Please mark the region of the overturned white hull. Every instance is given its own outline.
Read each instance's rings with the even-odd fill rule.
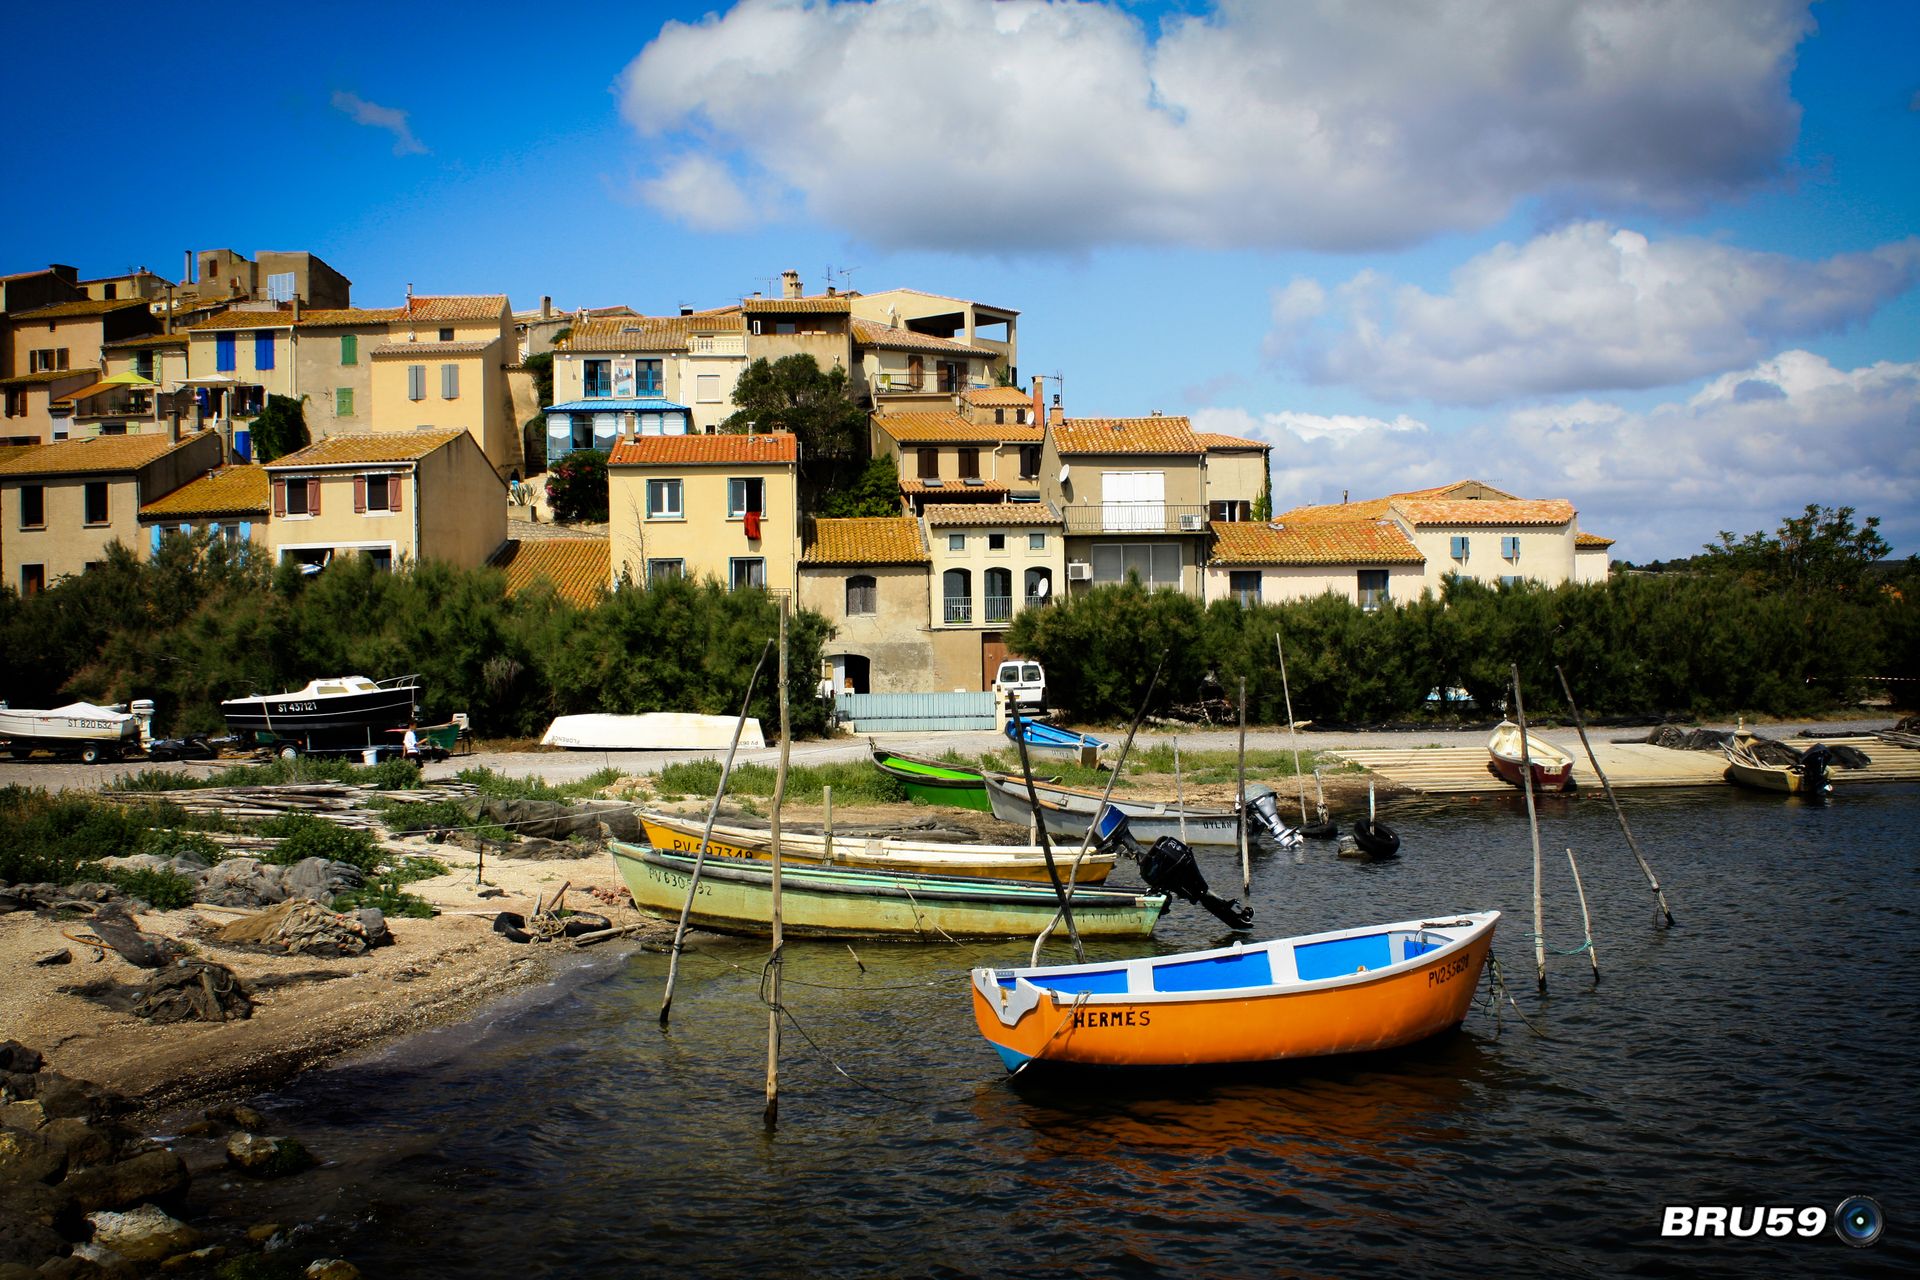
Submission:
[[[586,750],[727,750],[738,722],[735,716],[659,712],[634,715],[584,714],[559,717],[553,721],[542,740],[543,745]],[[747,719],[740,740],[741,749],[763,749],[766,745],[758,719]]]

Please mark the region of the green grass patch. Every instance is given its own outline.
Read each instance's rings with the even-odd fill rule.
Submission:
[[[169,910],[190,905],[196,898],[196,882],[189,877],[164,869],[130,869],[109,871],[108,880],[129,896],[141,900],[156,910]]]
[[[409,882],[390,872],[374,877],[358,889],[334,895],[333,910],[342,913],[365,908],[379,909],[386,917],[430,919],[435,915],[434,908],[420,896],[405,892],[402,886]]]
[[[391,758],[371,767],[347,759],[301,756],[290,760],[276,757],[263,762],[238,764],[210,773],[198,774],[172,770],[146,769],[111,781],[105,789],[124,792],[146,792],[323,782],[375,787],[381,790],[412,790],[422,785],[420,768],[415,762]]]
[[[621,770],[610,767],[599,770],[582,779],[553,785],[538,777],[520,778],[498,773],[485,767],[463,769],[457,776],[458,781],[474,786],[483,795],[498,798],[563,802],[596,796],[607,787],[624,776]]]
[[[908,796],[899,781],[873,767],[868,761],[789,767],[787,797],[799,804],[821,804],[825,787],[832,786],[836,804],[863,804],[905,802]],[[669,765],[660,772],[657,786],[663,796],[712,796],[720,782],[721,761],[707,759]],[[737,763],[728,780],[728,795],[772,798],[778,776],[775,768],[755,763]]]
[[[169,827],[147,829],[139,852],[162,858],[189,857],[211,866],[227,856],[225,849],[202,832]]]
[[[320,857],[349,863],[370,874],[385,859],[385,853],[370,832],[343,826],[312,814],[289,813],[261,822],[255,829],[258,834],[277,839],[280,843],[262,855],[262,861],[290,865],[308,857]]]

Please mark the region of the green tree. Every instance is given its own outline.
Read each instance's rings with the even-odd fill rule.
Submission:
[[[1852,506],[1826,507],[1808,503],[1802,515],[1785,519],[1773,536],[1758,531],[1737,539],[1731,532],[1721,531],[1718,543],[1708,544],[1698,562],[1707,571],[1733,574],[1759,588],[1807,595],[1839,591],[1860,592],[1867,584],[1867,572],[1875,562],[1887,556],[1891,547],[1878,533],[1879,517],[1869,517],[1857,527]]]
[[[787,431],[799,438],[803,458],[840,461],[864,456],[867,416],[853,400],[843,367],[822,371],[811,355],[794,354],[770,363],[762,357],[747,367],[736,383],[732,400],[739,408],[720,425],[723,431],[742,434],[750,427],[760,432]]]
[[[251,432],[255,460],[262,463],[271,462],[307,446],[311,442],[304,416],[304,397],[296,398],[270,394],[263,412],[253,422]]]
[[[606,522],[609,517],[609,485],[606,455],[596,450],[582,449],[567,454],[550,469],[547,481],[547,495],[556,519],[565,522]]]
[[[869,460],[851,483],[820,495],[815,504],[816,514],[826,517],[880,517],[901,515],[902,509],[897,468],[891,456],[883,454]]]

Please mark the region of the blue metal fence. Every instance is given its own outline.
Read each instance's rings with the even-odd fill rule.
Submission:
[[[953,693],[873,694],[837,694],[834,707],[840,721],[855,733],[957,730],[992,730],[996,727],[994,696],[991,692],[961,692]]]

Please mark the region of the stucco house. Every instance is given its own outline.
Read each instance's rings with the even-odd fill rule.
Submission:
[[[1018,611],[1050,605],[1062,585],[1067,563],[1067,543],[1061,514],[1044,502],[928,505],[924,513],[932,586],[929,617],[935,647],[934,688],[985,690],[1007,652],[1003,632]]]
[[[265,468],[250,463],[218,467],[143,505],[138,515],[149,554],[158,551],[161,540],[168,533],[208,532],[212,537],[266,548],[271,485]]]
[[[928,688],[929,673],[935,670],[935,647],[929,622],[929,555],[919,521],[909,516],[866,518],[821,518],[807,523],[798,573],[798,605],[824,615],[835,629],[823,655],[822,678],[834,692],[871,693],[914,692]]]
[[[611,571],[616,582],[646,583],[674,576],[713,577],[733,589],[756,588],[789,593],[795,590],[800,531],[798,495],[799,441],[791,433],[630,436],[617,441],[608,457]]]

